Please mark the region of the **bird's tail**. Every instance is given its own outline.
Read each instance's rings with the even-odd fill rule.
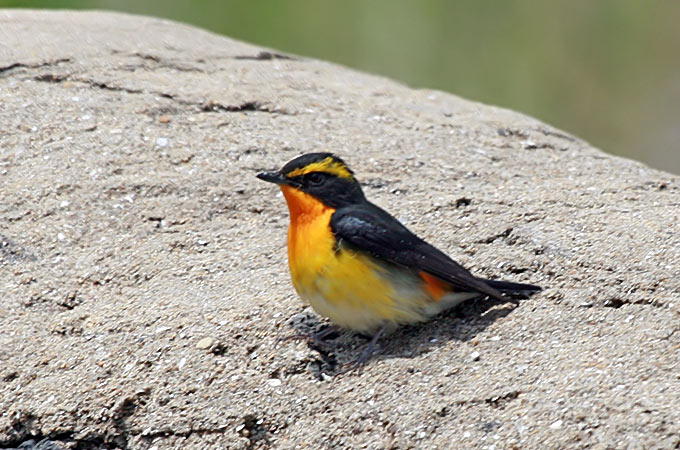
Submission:
[[[518,296],[521,297],[528,297],[537,292],[543,290],[540,286],[528,284],[505,281],[482,279],[479,280],[504,294],[514,297]]]

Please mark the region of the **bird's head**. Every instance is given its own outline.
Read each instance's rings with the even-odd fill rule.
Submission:
[[[343,160],[330,153],[309,153],[293,159],[276,172],[264,172],[257,175],[259,179],[277,184],[281,187],[290,205],[289,193],[293,190],[307,194],[322,202],[326,206],[336,209],[365,201],[361,186]]]

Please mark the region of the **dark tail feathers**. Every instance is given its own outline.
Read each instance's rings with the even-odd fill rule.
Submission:
[[[521,297],[528,297],[537,292],[542,290],[541,286],[505,281],[482,279],[480,277],[480,281],[505,294],[514,297],[518,296]]]

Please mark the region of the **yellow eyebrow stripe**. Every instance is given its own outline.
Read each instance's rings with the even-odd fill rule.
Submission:
[[[290,178],[314,172],[323,172],[342,178],[352,178],[352,174],[347,166],[335,160],[331,157],[324,158],[324,160],[312,163],[300,168],[295,169],[285,175]]]

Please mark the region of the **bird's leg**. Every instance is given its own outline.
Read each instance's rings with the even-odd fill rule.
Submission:
[[[278,342],[285,342],[291,340],[307,340],[318,345],[325,346],[329,344],[325,341],[325,338],[332,334],[340,331],[340,328],[336,325],[329,325],[324,329],[318,332],[310,334],[299,332],[295,333],[291,335],[279,338]]]
[[[347,364],[346,368],[340,373],[344,373],[354,369],[358,369],[359,373],[363,367],[373,354],[375,348],[378,341],[385,331],[385,327],[383,325],[376,333],[371,340],[366,346],[360,355],[354,360]]]
[[[311,338],[316,341],[322,342],[326,339],[325,338],[332,334],[337,332],[338,334],[341,330],[340,327],[336,325],[329,325],[324,329],[316,333],[312,334]]]

